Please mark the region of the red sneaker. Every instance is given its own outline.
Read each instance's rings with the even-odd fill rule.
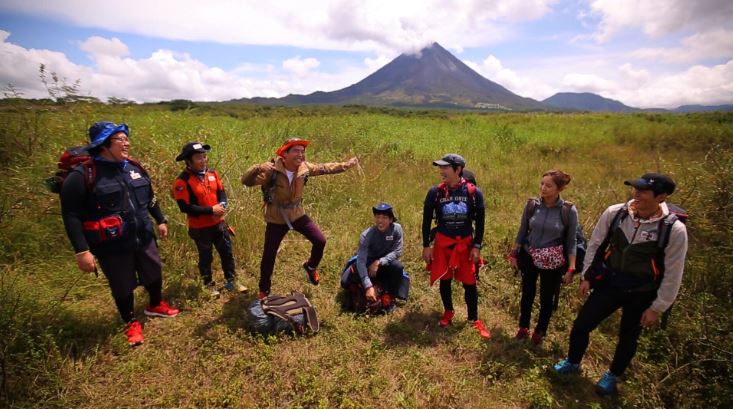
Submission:
[[[526,339],[529,338],[529,332],[528,328],[522,327],[520,327],[516,335],[515,334],[515,339],[520,340]]]
[[[147,306],[144,311],[145,315],[149,316],[166,317],[173,317],[179,314],[179,309],[171,308],[165,301],[161,301],[159,305],[155,307]]]
[[[439,326],[442,327],[446,327],[451,324],[451,322],[455,314],[453,310],[445,310],[440,320],[439,321]]]
[[[124,332],[127,337],[129,346],[134,347],[140,345],[144,342],[143,332],[141,324],[137,321],[132,321],[134,322],[129,323],[126,328]]]
[[[539,345],[543,342],[544,335],[541,332],[535,331],[532,334],[531,341],[534,345],[538,346]]]
[[[491,338],[491,334],[489,331],[480,320],[475,320],[473,323],[474,328],[478,331],[481,337],[485,339],[489,339]]]
[[[314,285],[319,285],[320,278],[318,270],[309,266],[308,267],[308,262],[304,262],[302,266],[305,271],[306,271],[309,281]]]
[[[258,299],[261,300],[262,300],[268,296],[269,292],[258,291]]]

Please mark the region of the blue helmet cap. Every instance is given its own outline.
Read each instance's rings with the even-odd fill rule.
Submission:
[[[379,214],[383,214],[387,215],[393,219],[396,219],[395,215],[394,215],[392,206],[389,204],[385,202],[381,202],[372,208],[374,216],[375,215]]]
[[[106,121],[101,121],[93,124],[89,129],[90,144],[86,147],[89,149],[95,148],[103,144],[109,137],[118,133],[122,132],[129,137],[129,129],[127,125],[123,123],[118,125],[112,122]]]

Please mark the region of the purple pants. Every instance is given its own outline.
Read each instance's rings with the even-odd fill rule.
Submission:
[[[271,286],[271,279],[274,269],[275,261],[279,247],[283,239],[290,229],[286,224],[281,224],[267,223],[265,233],[265,242],[261,261],[260,270],[259,291],[269,293]],[[315,269],[321,261],[326,243],[326,240],[319,228],[307,215],[305,215],[292,222],[293,229],[303,235],[312,243],[312,247],[310,257],[307,262],[308,266]]]

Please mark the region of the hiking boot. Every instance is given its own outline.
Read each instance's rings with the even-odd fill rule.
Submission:
[[[563,359],[554,365],[553,368],[556,373],[564,375],[578,373],[580,373],[581,369],[580,364],[576,364],[572,363],[567,359]]]
[[[260,291],[258,293],[258,299],[261,300],[265,299],[269,294],[269,291],[266,292]]]
[[[166,317],[173,317],[179,314],[179,309],[171,308],[165,301],[161,301],[159,305],[155,307],[147,306],[144,311],[145,315],[149,316]]]
[[[317,269],[312,267],[308,266],[307,262],[304,262],[302,266],[305,271],[306,271],[309,281],[314,285],[319,285],[320,279],[319,273]]]
[[[439,321],[439,326],[444,328],[451,324],[451,322],[455,314],[453,310],[445,310],[440,320]]]
[[[491,334],[489,330],[484,326],[483,322],[479,320],[475,320],[474,322],[473,320],[473,327],[478,331],[481,338],[486,339],[488,339],[487,340],[491,338]]]
[[[217,288],[215,282],[210,282],[212,283],[206,284],[206,289],[209,295],[213,298],[217,298],[220,296],[220,292]]]
[[[532,334],[531,338],[531,342],[536,346],[538,346],[543,343],[544,334],[541,332],[535,330]]]
[[[520,327],[516,335],[515,334],[515,339],[519,340],[523,340],[529,338],[529,332],[528,328],[522,327]]]
[[[603,375],[598,382],[595,387],[596,392],[598,395],[605,396],[615,394],[618,392],[617,387],[618,377],[608,370]]]
[[[133,321],[127,325],[124,332],[127,337],[129,346],[134,347],[140,345],[144,342],[143,331],[141,324],[137,321]]]
[[[223,288],[230,292],[234,292],[243,293],[247,291],[248,290],[245,286],[234,280],[230,281],[227,281]]]

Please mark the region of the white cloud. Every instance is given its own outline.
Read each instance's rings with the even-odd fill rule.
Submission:
[[[90,54],[93,58],[97,56],[122,57],[129,55],[129,48],[117,38],[108,39],[96,36],[92,36],[80,44],[80,49]]]
[[[726,0],[642,0],[595,0],[590,3],[591,15],[599,16],[600,20],[595,37],[599,42],[605,42],[625,28],[639,28],[647,35],[653,37],[659,37],[666,34],[688,30],[697,30],[726,25],[730,25],[733,20],[733,2]]]
[[[521,75],[510,69],[504,67],[500,60],[493,55],[489,55],[486,59],[478,63],[471,61],[463,61],[472,69],[488,79],[501,85],[516,94],[525,97],[541,100],[550,96],[556,92],[554,88],[545,83],[540,79],[525,75]]]
[[[551,11],[551,6],[559,0],[497,0],[489,2],[478,0],[446,0],[404,1],[382,0],[367,1],[353,0],[327,0],[263,2],[259,0],[225,0],[206,2],[195,0],[131,0],[120,2],[85,0],[66,2],[61,8],[55,0],[5,0],[0,5],[0,11],[28,14],[61,20],[76,25],[175,40],[202,41],[230,44],[284,45],[307,48],[357,51],[388,52],[417,50],[435,41],[453,50],[495,43],[511,35],[507,24],[538,19]]]
[[[614,89],[618,86],[613,82],[595,74],[571,73],[565,75],[562,79],[561,84],[565,89],[577,92],[583,92],[602,93],[610,89]]]
[[[129,53],[127,46],[118,39],[90,38],[80,44],[81,48],[89,54],[94,63],[91,67],[78,65],[68,60],[64,54],[45,50],[26,49],[7,41],[9,33],[0,29],[0,84],[11,84],[23,92],[26,97],[41,98],[49,96],[37,75],[28,75],[39,71],[39,64],[45,64],[47,70],[55,72],[70,84],[79,78],[81,82],[80,93],[104,99],[112,96],[143,102],[166,100],[181,98],[195,100],[225,100],[253,96],[280,97],[290,93],[309,93],[319,90],[329,91],[342,88],[358,81],[370,73],[371,69],[365,64],[361,66],[345,67],[334,74],[318,72],[319,62],[314,58],[291,58],[283,61],[281,70],[271,65],[244,64],[231,71],[208,66],[185,53],[178,53],[168,50],[158,50],[146,58],[134,59],[126,57]],[[267,73],[267,78],[251,77],[247,74]],[[327,89],[322,84],[330,84]]]
[[[617,91],[616,95],[627,104],[642,107],[658,107],[673,108],[680,105],[693,104],[712,105],[733,103],[733,60],[729,60],[727,63],[708,67],[700,65],[694,66],[682,72],[658,78],[637,89],[629,88]]]
[[[678,47],[662,48],[642,48],[634,51],[631,55],[638,58],[673,63],[690,63],[707,59],[716,58],[723,58],[733,56],[733,31],[722,28],[717,28],[692,35],[683,39],[682,45]]]
[[[303,59],[299,57],[296,57],[285,60],[282,65],[284,69],[293,73],[299,77],[302,77],[307,75],[314,69],[318,67],[320,63],[317,59],[313,58],[307,58]]]
[[[623,78],[624,82],[624,86],[636,88],[646,84],[649,78],[649,72],[645,69],[634,69],[631,64],[625,63],[618,68]]]

